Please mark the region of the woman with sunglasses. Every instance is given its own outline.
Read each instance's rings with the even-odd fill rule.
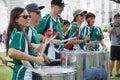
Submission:
[[[11,11],[10,20],[10,22],[7,30],[8,34],[7,35],[7,41],[6,45],[7,51],[7,55],[11,57],[12,59],[13,57],[14,64],[13,75],[12,80],[35,80],[34,77],[33,73],[31,71],[30,72],[28,68],[35,68],[35,63],[39,65],[42,63],[43,59],[42,55],[41,57],[34,57],[34,54],[33,49],[29,41],[28,37],[25,32],[25,29],[26,27],[29,23],[30,17],[28,13],[25,9],[18,7],[17,7],[15,8]]]
[[[74,20],[74,22],[67,34],[67,37],[70,38],[76,37],[78,34],[80,37],[80,39],[72,40],[68,41],[65,45],[65,49],[66,48],[68,48],[71,50],[81,50],[79,49],[84,50],[85,50],[84,43],[85,42],[90,39],[88,38],[90,37],[86,37],[84,40],[84,37],[82,33],[81,32],[81,26],[84,21],[85,15],[87,12],[88,11],[84,11],[80,9],[79,9],[75,11],[74,12],[73,14],[74,18],[73,22]],[[71,44],[71,47],[69,48],[70,47],[66,47],[68,44]],[[76,32],[77,28],[79,33],[76,33]]]

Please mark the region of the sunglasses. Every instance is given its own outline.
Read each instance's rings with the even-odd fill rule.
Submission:
[[[31,12],[35,12],[37,14],[41,14],[41,11],[40,10],[36,10]]]
[[[25,19],[31,18],[31,16],[29,15],[22,15],[18,17],[23,17]]]
[[[86,15],[84,13],[80,13],[82,14],[78,14],[83,17],[84,16]]]
[[[64,5],[59,5],[59,6],[62,10],[64,7]]]

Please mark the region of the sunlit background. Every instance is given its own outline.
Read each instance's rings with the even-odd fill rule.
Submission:
[[[120,9],[119,11],[120,5],[112,1],[108,0],[64,0],[65,2],[65,8],[61,16],[63,17],[61,18],[68,19],[70,21],[72,21],[73,17],[73,11],[80,8],[81,9],[82,9],[95,13],[97,17],[96,18],[96,23],[94,24],[99,25],[107,25],[107,24],[111,18],[112,18],[114,14],[120,11]],[[23,7],[24,7],[29,3],[34,2],[40,5],[44,5],[45,7],[44,11],[43,9],[42,12],[43,17],[47,12],[48,14],[51,7],[50,4],[51,0],[0,0],[0,33],[2,33],[4,29],[5,30],[7,28],[9,20],[9,17],[11,9],[13,9],[13,8],[18,6]]]

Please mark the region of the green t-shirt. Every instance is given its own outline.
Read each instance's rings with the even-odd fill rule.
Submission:
[[[28,35],[29,39],[31,43],[40,44],[40,42],[41,42],[36,30],[37,29],[35,29],[31,26],[27,26],[25,31]]]
[[[25,50],[26,43],[25,40],[26,40],[24,35],[23,32],[20,31],[16,29],[14,29],[11,34],[10,37],[9,48],[13,48],[22,52],[26,51]],[[14,64],[13,75],[12,80],[24,80],[25,74],[27,70],[27,68],[22,66],[23,65],[22,60],[16,59],[13,58]],[[34,68],[34,63],[33,62],[29,62],[32,67]],[[35,54],[30,54],[28,51],[28,55],[33,55]]]
[[[83,36],[90,35],[90,39],[89,43],[94,41],[98,40],[99,37],[99,34],[102,34],[102,38],[100,39],[99,40],[105,39],[104,38],[104,36],[100,27],[96,26],[93,27],[95,28],[91,28],[87,26],[84,26],[82,29],[82,33],[85,35]],[[99,44],[97,43],[94,47],[93,49],[96,51],[97,50],[99,50]]]
[[[51,24],[52,24],[53,34],[54,36],[56,32],[59,32],[60,33],[59,37],[55,38],[55,39],[62,40],[63,38],[62,34],[63,36],[61,26],[59,19],[56,21],[49,15],[51,14],[48,14],[44,16],[40,21],[40,22],[36,28],[36,29],[39,35],[40,34],[45,35],[45,34],[47,30],[47,29],[51,28]],[[59,58],[60,58],[60,54],[56,53],[55,54],[56,59]],[[57,50],[59,47],[60,46],[54,45],[54,46]],[[47,51],[48,53],[48,48],[50,47],[48,47],[45,53],[48,54]]]
[[[71,28],[70,29],[68,36],[68,38],[72,38],[77,36],[78,35],[80,36],[80,40],[84,40],[84,36],[81,32],[81,28],[79,28],[80,27],[76,24],[73,24]],[[82,44],[79,44],[80,48],[84,50],[84,43],[80,43]],[[79,31],[79,33],[77,35],[76,31],[78,28]]]

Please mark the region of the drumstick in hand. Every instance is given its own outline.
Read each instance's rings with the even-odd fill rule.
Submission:
[[[78,35],[75,37],[63,40],[60,42],[65,42],[75,39],[80,39],[80,36]]]
[[[59,37],[60,33],[58,32],[56,32],[56,33],[53,37],[48,40],[47,44],[51,42],[54,38]]]
[[[47,30],[46,35],[45,43],[44,43],[41,51],[41,55],[39,56],[42,56],[45,50],[47,42],[47,40],[51,35],[51,31],[49,30]]]

